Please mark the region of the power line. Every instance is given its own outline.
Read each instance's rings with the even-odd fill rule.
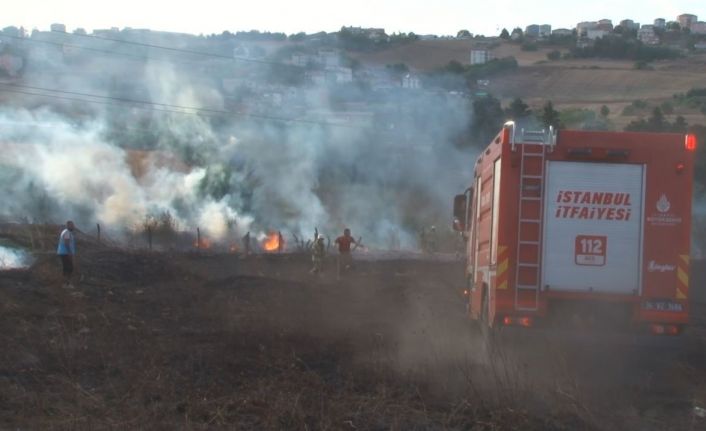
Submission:
[[[147,43],[121,39],[111,38],[101,36],[64,32],[62,33],[67,35],[91,39],[101,40],[132,45],[138,46],[165,50],[175,52],[179,52],[208,57],[209,57],[257,63],[265,64],[288,65],[285,63],[241,57],[230,56],[222,54],[199,51],[189,49],[172,47]],[[290,65],[291,66],[301,67],[302,66]]]
[[[168,104],[134,99],[55,89],[18,84],[0,83],[0,86],[13,88],[4,88],[0,87],[0,91],[43,97],[79,102],[93,103],[110,106],[125,106],[123,104],[128,104],[135,108],[153,111],[189,115],[226,116],[235,116],[288,123],[299,123],[332,127],[359,128],[353,125],[295,118],[290,118],[248,113],[236,112],[207,108],[201,108],[189,106]],[[37,93],[37,91],[43,92],[56,93],[56,94]],[[85,99],[86,97],[99,100]]]
[[[196,62],[163,58],[159,58],[135,54],[125,53],[88,47],[85,46],[37,39],[31,38],[25,38],[1,34],[0,37],[19,40],[25,42],[55,46],[63,49],[63,48],[67,47],[103,54],[105,55],[120,56],[142,61],[162,61],[171,63],[195,65]]]
[[[207,57],[260,64],[284,66],[299,68],[304,68],[304,66],[274,61],[224,55],[220,54],[159,45],[145,43],[118,39],[62,32],[53,32],[71,37],[75,36],[98,40],[163,50]],[[0,34],[1,37],[33,43],[40,43],[52,45],[60,47],[68,47],[111,55],[117,55],[129,57],[142,60],[147,60],[170,61],[176,63],[197,64],[194,62],[179,60],[173,60],[119,52],[88,47],[81,45],[75,45],[67,43],[50,41],[34,38],[27,38],[16,36]]]

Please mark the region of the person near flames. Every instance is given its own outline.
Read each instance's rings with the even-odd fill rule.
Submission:
[[[312,257],[313,267],[311,271],[312,274],[319,274],[323,273],[323,264],[325,256],[325,248],[324,237],[318,234],[312,249]]]
[[[358,244],[352,236],[349,228],[345,228],[342,236],[335,239],[335,244],[337,244],[339,253],[338,258],[338,276],[340,276],[342,272],[351,268],[352,264],[351,248],[351,244]]]
[[[75,227],[73,221],[68,220],[65,229],[61,232],[57,249],[57,254],[60,258],[62,263],[62,271],[64,282],[62,287],[71,289],[73,286],[71,282],[74,268],[74,261],[76,252]]]

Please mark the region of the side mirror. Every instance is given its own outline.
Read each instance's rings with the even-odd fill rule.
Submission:
[[[454,231],[462,232],[466,231],[466,220],[467,198],[467,194],[459,194],[454,197],[453,210],[453,227]]]

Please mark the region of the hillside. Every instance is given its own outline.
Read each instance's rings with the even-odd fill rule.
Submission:
[[[653,70],[634,70],[634,63],[630,61],[591,59],[548,61],[546,55],[551,50],[546,48],[535,51],[522,51],[519,45],[512,43],[503,43],[493,48],[493,55],[497,58],[512,56],[516,58],[520,67],[517,71],[504,74],[490,80],[488,91],[504,100],[520,97],[526,100],[531,106],[536,107],[551,99],[559,108],[576,107],[596,108],[604,104],[610,108],[614,116],[634,100],[641,99],[650,102],[661,102],[695,87],[706,87],[706,53],[672,61],[662,61],[651,64]],[[404,63],[414,70],[425,72],[436,70],[454,60],[464,64],[469,64],[470,51],[475,42],[471,40],[434,40],[414,42],[378,52],[353,54],[362,64],[381,65]],[[706,117],[698,113],[682,112],[689,122],[706,122]],[[620,124],[629,122],[630,116],[614,119]]]

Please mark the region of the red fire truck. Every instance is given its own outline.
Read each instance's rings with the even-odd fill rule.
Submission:
[[[510,121],[476,160],[472,185],[454,200],[454,227],[466,240],[466,288],[469,316],[487,326],[530,326],[579,320],[584,323],[622,321],[629,326],[648,329],[654,334],[679,335],[688,319],[690,228],[694,155],[697,143],[695,135],[561,130],[524,131]]]

